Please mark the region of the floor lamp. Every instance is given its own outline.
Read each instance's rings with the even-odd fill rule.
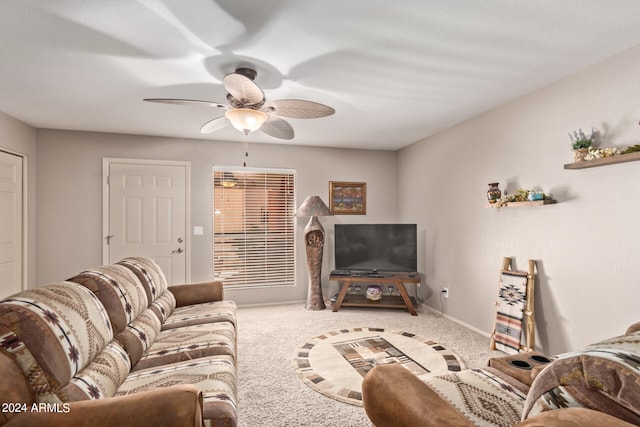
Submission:
[[[304,230],[308,272],[309,276],[308,294],[305,309],[310,310],[324,310],[326,307],[322,296],[321,279],[321,274],[324,238],[324,230],[317,217],[320,216],[331,216],[332,214],[328,208],[319,196],[308,196],[294,214],[297,217],[312,217]]]

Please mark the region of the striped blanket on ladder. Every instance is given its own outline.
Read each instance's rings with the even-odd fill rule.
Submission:
[[[527,275],[519,272],[514,272],[502,271],[500,278],[500,286],[498,295],[496,320],[495,324],[494,337],[496,349],[500,350],[508,354],[515,354],[519,352],[522,333],[523,321],[527,290]]]

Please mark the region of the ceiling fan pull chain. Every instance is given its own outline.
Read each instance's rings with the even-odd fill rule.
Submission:
[[[244,141],[245,159],[243,166],[246,167],[247,165],[247,161],[246,161],[248,157],[248,146],[247,137],[245,133]]]

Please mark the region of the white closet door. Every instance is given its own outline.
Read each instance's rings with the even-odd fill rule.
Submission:
[[[24,238],[23,215],[23,158],[0,150],[0,298],[6,297],[22,290],[24,281],[23,274],[23,252]]]

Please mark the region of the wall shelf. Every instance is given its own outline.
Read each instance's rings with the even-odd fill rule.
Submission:
[[[547,199],[533,201],[513,202],[509,202],[504,206],[500,207],[500,209],[515,207],[539,206],[551,204],[555,204],[556,200],[549,198],[545,198]],[[489,204],[484,206],[487,208],[491,208],[495,207],[495,204]]]
[[[631,152],[633,153],[623,154],[617,156],[602,158],[600,159],[588,160],[566,164],[564,165],[564,169],[581,169],[615,164],[636,161],[640,160],[640,152]]]

